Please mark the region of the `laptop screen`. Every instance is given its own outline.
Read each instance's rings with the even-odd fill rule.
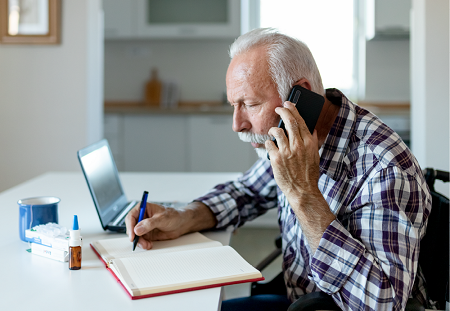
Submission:
[[[104,229],[114,218],[118,216],[123,208],[127,204],[127,200],[122,188],[116,166],[107,140],[105,139],[78,151],[78,157],[84,174],[101,222]]]
[[[95,150],[81,158],[85,173],[94,192],[97,200],[99,209],[104,212],[106,208],[115,202],[123,193],[119,183],[116,177],[114,164],[111,157],[107,146],[103,146],[96,150]]]

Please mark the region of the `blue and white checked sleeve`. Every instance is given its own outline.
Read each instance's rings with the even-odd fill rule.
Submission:
[[[269,209],[277,207],[277,187],[273,175],[271,166],[269,161],[264,159],[259,159],[244,175],[237,180],[224,183],[216,186],[203,196],[195,200],[203,203],[211,209],[215,216],[218,222],[216,229],[222,229],[231,226],[235,228],[241,226],[247,221],[251,220],[264,213]]]

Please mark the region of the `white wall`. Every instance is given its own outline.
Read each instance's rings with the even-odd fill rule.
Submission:
[[[150,77],[150,70],[154,67],[158,68],[160,78],[164,80],[173,80],[179,83],[181,89],[180,100],[185,101],[221,101],[226,90],[225,77],[229,62],[228,49],[233,40],[229,39],[216,40],[204,39],[188,39],[184,40],[140,40],[105,41],[105,100],[142,101],[144,92],[144,84]]]
[[[444,170],[449,170],[449,57],[449,0],[413,0],[411,18],[411,93],[412,149],[422,168],[429,167]],[[449,186],[439,182],[436,186],[437,190],[449,196]]]
[[[103,52],[102,48],[103,32],[101,0],[77,0],[75,1],[62,1],[62,43],[58,45],[0,45],[0,191],[4,190],[28,179],[48,171],[56,171],[79,170],[76,151],[103,136],[103,93]]]

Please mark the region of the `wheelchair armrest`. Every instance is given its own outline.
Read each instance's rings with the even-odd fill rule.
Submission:
[[[331,296],[323,292],[314,292],[302,296],[297,300],[293,303],[292,303],[288,309],[288,311],[305,311],[326,310],[341,310],[335,303]]]

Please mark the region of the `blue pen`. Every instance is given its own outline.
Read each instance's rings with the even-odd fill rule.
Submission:
[[[142,221],[144,217],[147,202],[148,192],[146,191],[144,191],[140,206],[140,212],[139,216],[138,223]],[[139,239],[139,236],[135,235],[133,242],[133,250],[134,252]]]

